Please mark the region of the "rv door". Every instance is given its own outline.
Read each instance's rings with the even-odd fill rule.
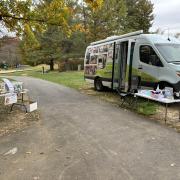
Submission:
[[[125,41],[117,43],[115,47],[114,57],[113,70],[113,89],[117,89],[120,91],[128,91],[130,83],[129,82],[131,76],[132,70],[132,64],[134,48],[134,44],[135,44],[134,40],[127,40],[129,41]]]
[[[134,39],[130,39],[129,41],[128,52],[128,59],[127,66],[128,66],[127,68],[128,70],[126,74],[126,78],[128,81],[126,85],[126,91],[128,91],[135,88],[135,89],[138,87],[134,87],[133,72],[132,73],[133,63],[134,49],[135,45],[135,41]]]
[[[143,44],[139,46],[139,63],[138,70],[141,71],[141,85],[144,86],[154,88],[156,85],[158,81],[158,73],[159,67],[162,67],[162,64],[159,57],[158,56],[156,52],[151,45],[145,45]]]
[[[114,43],[113,58],[113,64],[112,79],[112,89],[119,89],[119,85],[120,71],[119,73],[120,67],[119,69],[120,65],[120,43]]]

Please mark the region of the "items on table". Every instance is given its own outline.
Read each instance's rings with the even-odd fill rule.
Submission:
[[[23,83],[21,82],[13,82],[13,84],[15,92],[21,92],[23,89]]]
[[[163,92],[164,94],[164,98],[173,99],[174,99],[174,97],[173,88],[167,87],[166,86]]]
[[[164,88],[166,89],[161,90],[158,88],[155,90],[141,90],[137,92],[143,94],[145,94],[143,95],[149,96],[156,99],[164,99],[162,98],[170,99],[174,99],[174,97],[173,88],[167,87]]]
[[[13,92],[17,92],[17,93],[22,91],[23,89],[23,83],[22,82],[18,82],[14,81],[13,80],[12,85],[11,87],[8,83],[4,82],[0,83],[0,94],[2,94],[7,93],[12,91]]]

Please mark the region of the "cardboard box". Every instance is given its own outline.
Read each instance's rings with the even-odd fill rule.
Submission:
[[[37,110],[37,102],[35,101],[30,101],[27,105],[26,103],[27,112],[32,112],[36,110]]]

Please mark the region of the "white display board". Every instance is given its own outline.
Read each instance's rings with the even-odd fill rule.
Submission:
[[[17,94],[15,93],[9,93],[11,94],[6,94],[5,96],[5,100],[4,104],[6,105],[10,105],[14,103],[17,103]]]

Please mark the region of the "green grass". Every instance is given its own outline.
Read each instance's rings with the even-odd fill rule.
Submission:
[[[49,81],[56,83],[65,85],[65,86],[77,89],[79,89],[86,85],[86,82],[84,80],[84,76],[82,71],[77,71],[65,72],[61,72],[61,73],[57,71],[50,72],[43,74],[42,74],[40,70],[35,70],[37,71],[32,71],[16,72],[7,74],[3,74],[4,77],[5,75],[12,76],[28,76],[37,78]]]
[[[3,82],[2,78],[4,77],[0,77],[0,82],[1,84]],[[15,81],[15,80],[11,78],[7,78],[11,81]]]
[[[137,101],[140,101],[138,102],[137,111],[139,114],[142,114],[147,116],[156,114],[158,106],[157,103],[153,102],[149,102],[146,100],[142,99]]]
[[[75,89],[79,89],[85,85],[84,76],[83,77],[83,72],[61,72],[63,73],[55,72],[51,72],[44,74],[32,72],[31,71],[30,76],[46,80],[60,84],[62,84],[68,87],[75,88]]]

